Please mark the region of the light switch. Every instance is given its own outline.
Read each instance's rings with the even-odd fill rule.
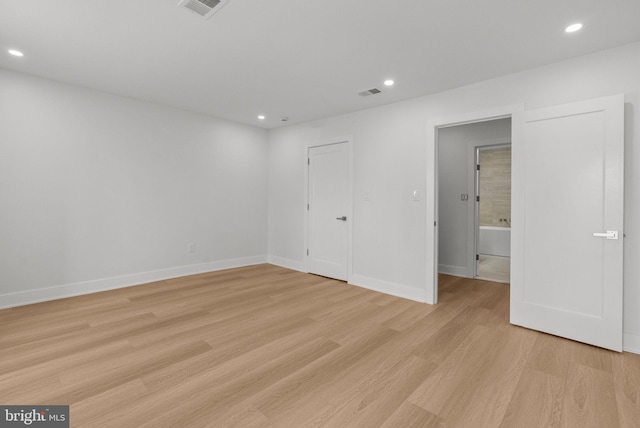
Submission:
[[[415,201],[420,201],[420,192],[418,190],[414,190],[412,196],[412,200]]]

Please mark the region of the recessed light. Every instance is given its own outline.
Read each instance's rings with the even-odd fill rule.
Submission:
[[[265,118],[265,116],[263,115],[259,115],[258,118],[260,120],[264,120]]]
[[[14,56],[18,57],[22,57],[25,55],[20,51],[12,49],[10,49],[9,51],[8,49],[8,53]]]
[[[391,86],[395,84],[394,80],[388,79],[384,81],[384,85],[387,86]]]
[[[574,23],[576,24],[569,25],[569,26],[565,28],[565,32],[570,33],[572,33],[580,30],[581,28],[582,30],[583,24],[581,23]]]

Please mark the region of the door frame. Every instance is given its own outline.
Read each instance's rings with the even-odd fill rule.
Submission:
[[[480,151],[504,148],[511,148],[511,141],[501,142],[499,141],[505,141],[501,139],[494,143],[473,147],[473,163],[471,168],[475,170],[473,177],[474,182],[473,189],[474,192],[473,201],[474,206],[473,211],[473,232],[472,236],[473,244],[473,253],[472,257],[473,273],[473,278],[479,278],[479,261],[476,260],[476,255],[480,255],[479,247],[480,241],[479,237],[480,231],[480,203],[478,200],[478,196],[480,196],[480,172],[476,167],[480,162]]]
[[[349,283],[353,275],[353,224],[354,220],[353,211],[353,183],[354,179],[353,162],[353,136],[347,135],[306,142],[305,146],[303,164],[305,169],[304,178],[304,203],[303,207],[304,225],[304,245],[303,249],[304,271],[308,274],[308,258],[307,251],[309,243],[309,212],[307,208],[309,203],[309,166],[308,162],[309,156],[309,149],[316,147],[326,146],[343,143],[347,144],[348,161],[347,184],[347,260],[347,282]]]
[[[426,169],[427,173],[426,182],[427,195],[426,202],[426,270],[425,299],[426,303],[434,304],[438,302],[438,200],[438,129],[443,128],[513,117],[514,113],[524,111],[524,104],[517,104],[461,114],[428,120],[427,124],[426,161]],[[511,144],[516,143],[513,137],[513,126],[512,129]]]

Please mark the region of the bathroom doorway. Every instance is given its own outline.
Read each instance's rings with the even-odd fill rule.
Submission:
[[[476,258],[474,278],[509,283],[510,279],[511,231],[511,144],[500,144],[489,146],[475,147],[476,170],[475,191],[476,207],[475,211],[476,225]]]
[[[478,148],[492,148],[497,149],[511,147],[511,117],[495,119],[452,126],[438,129],[437,158],[437,168],[438,238],[437,242],[438,260],[438,273],[469,278],[482,278],[478,273],[478,265],[481,261],[484,268],[487,260],[492,267],[493,261],[509,263],[509,259],[488,259],[484,255],[493,256],[494,251],[483,251],[481,260],[478,252],[479,230],[479,206],[477,200],[480,181],[477,176]],[[487,279],[504,281],[504,276],[488,275]],[[501,214],[498,218],[510,218],[510,214]],[[486,268],[481,270],[479,274],[487,276]],[[505,222],[496,221],[495,226],[504,225]],[[491,167],[484,172],[491,173]]]

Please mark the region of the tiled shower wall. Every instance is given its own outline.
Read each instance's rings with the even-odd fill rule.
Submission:
[[[480,174],[480,184],[479,188],[480,196],[480,226],[510,227],[511,215],[511,147],[506,148],[481,149],[479,152]]]

